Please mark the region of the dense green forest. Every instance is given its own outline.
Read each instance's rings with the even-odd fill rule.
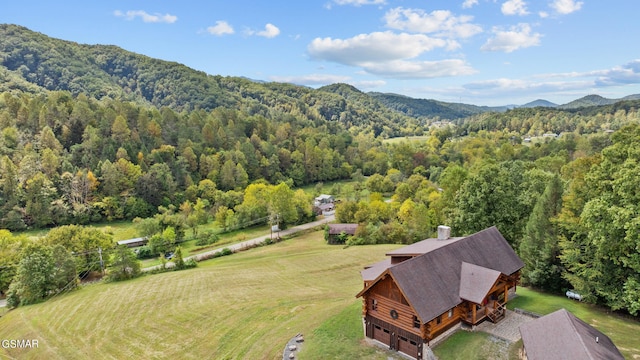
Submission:
[[[473,114],[441,127],[428,127],[441,113],[412,115],[344,83],[317,89],[204,74],[182,66],[133,54],[112,46],[87,46],[50,38],[15,25],[0,25],[0,228],[0,283],[0,291],[6,291],[13,280],[26,281],[32,259],[45,259],[56,276],[46,282],[54,288],[97,263],[88,250],[98,247],[111,252],[112,240],[81,226],[96,222],[137,219],[147,235],[175,239],[199,224],[216,221],[221,228],[238,227],[277,216],[284,226],[313,218],[310,196],[297,187],[336,180],[351,180],[336,184],[331,192],[343,199],[336,213],[338,221],[361,223],[357,235],[346,241],[349,245],[390,242],[410,243],[433,235],[438,224],[449,224],[458,236],[496,225],[526,262],[522,281],[531,286],[557,292],[572,287],[584,294],[588,301],[636,314],[640,311],[639,192],[637,188],[640,102],[631,100],[603,106],[574,109],[525,108]],[[40,242],[17,234],[22,229],[58,228]],[[74,270],[68,253],[88,254]],[[385,139],[424,134],[427,140],[385,141]]]

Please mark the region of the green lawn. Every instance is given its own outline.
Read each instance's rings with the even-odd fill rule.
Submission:
[[[518,297],[508,302],[508,309],[519,308],[544,315],[555,311],[564,308],[572,313],[579,318],[605,334],[613,341],[624,356],[628,359],[640,359],[640,321],[629,320],[598,307],[588,304],[569,299],[563,296],[551,295],[520,287],[517,289]]]
[[[518,360],[517,352],[519,347],[522,346],[521,341],[511,344],[504,341],[493,338],[488,333],[478,332],[458,331],[445,341],[434,348],[434,352],[440,360],[455,360],[459,359],[480,360]]]
[[[377,262],[398,245],[384,245],[346,248],[326,245],[320,231],[276,244],[200,263],[197,269],[152,275],[121,283],[89,285],[73,293],[57,297],[44,303],[15,309],[0,317],[0,339],[39,339],[39,348],[30,350],[0,349],[0,358],[49,359],[84,359],[88,358],[133,359],[173,358],[188,359],[279,359],[287,341],[297,333],[309,334],[305,345],[313,350],[314,336],[321,338],[321,329],[317,334],[313,332],[331,319],[340,318],[345,309],[353,309],[359,322],[359,301],[354,297],[363,285],[358,272],[366,265]],[[362,347],[353,329],[343,341],[356,347]],[[319,358],[325,349],[316,347],[315,355],[309,351],[309,358]],[[354,354],[369,354],[371,349],[355,350]]]
[[[347,248],[325,245],[321,230],[283,242],[200,263],[197,269],[146,276],[128,282],[90,285],[67,295],[59,296],[45,303],[20,308],[0,314],[0,339],[38,339],[40,348],[30,350],[0,349],[0,358],[37,359],[135,358],[226,359],[279,359],[287,341],[298,333],[306,334],[301,359],[386,359],[394,356],[385,350],[367,345],[363,340],[361,317],[361,301],[353,296],[362,288],[359,272],[364,266],[383,259],[385,253],[399,245],[358,246]],[[509,306],[545,314],[563,307],[608,335],[628,359],[640,358],[640,323],[609,314],[596,307],[557,296],[540,293],[519,287],[518,296],[509,302]],[[484,334],[459,332],[434,349],[440,359],[487,359],[501,350],[506,359],[513,359],[520,344],[516,343],[507,348]]]

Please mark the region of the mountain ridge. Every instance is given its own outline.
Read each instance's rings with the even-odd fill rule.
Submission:
[[[315,105],[319,100],[309,98],[319,97],[332,105],[320,107],[319,113],[327,120],[344,120],[346,125],[361,124],[366,121],[357,117],[370,117],[381,129],[383,122],[406,122],[402,117],[454,120],[487,112],[503,112],[514,108],[543,106],[566,110],[594,106],[607,105],[626,100],[640,99],[640,94],[630,95],[620,99],[607,99],[597,95],[588,95],[563,105],[557,105],[542,98],[523,105],[509,105],[492,107],[460,103],[452,103],[431,99],[419,99],[399,94],[375,92],[366,93],[349,84],[331,84],[315,89],[293,84],[269,82],[241,77],[225,77],[196,70],[179,63],[157,59],[131,52],[114,45],[89,45],[53,38],[22,26],[10,24],[0,24],[0,91],[24,91],[32,93],[55,90],[69,91],[73,94],[86,93],[98,99],[106,97],[122,99],[159,107],[168,106],[178,111],[197,109],[213,109],[217,107],[235,107],[257,102],[268,107],[284,101],[291,104],[302,99]],[[383,114],[352,112],[353,116],[344,116],[353,105]],[[346,103],[327,94],[341,97]],[[283,93],[278,95],[270,92]]]

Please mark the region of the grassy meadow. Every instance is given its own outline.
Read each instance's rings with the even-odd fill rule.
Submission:
[[[203,262],[196,269],[146,276],[126,282],[88,285],[72,293],[56,297],[44,303],[0,312],[0,339],[38,339],[38,349],[21,350],[0,348],[0,359],[83,359],[164,358],[197,359],[279,359],[288,340],[300,332],[306,336],[300,352],[300,359],[394,359],[393,353],[366,344],[363,339],[361,317],[361,300],[354,297],[362,286],[359,272],[364,266],[382,260],[386,252],[401,245],[362,246],[347,248],[325,245],[322,232],[318,231],[279,243]],[[518,296],[509,302],[510,310],[516,307],[542,314],[547,314],[563,307],[609,336],[627,359],[640,359],[640,322],[625,319],[584,303],[519,287]],[[521,342],[507,346],[480,332],[459,332],[433,349],[440,360],[457,359],[499,359],[516,359]]]
[[[366,265],[381,260],[386,252],[399,245],[385,245],[345,248],[325,244],[321,232],[314,232],[294,239],[230,256],[202,262],[196,269],[141,277],[128,282],[89,285],[69,294],[56,297],[44,303],[11,310],[0,318],[0,339],[38,339],[39,348],[26,350],[0,349],[0,358],[49,359],[84,359],[88,358],[121,359],[125,358],[236,359],[280,359],[286,342],[298,333],[305,333],[309,350],[313,350],[314,336],[321,337],[315,330],[347,309],[355,310],[358,315],[361,301],[354,296],[362,287],[359,271]],[[364,348],[368,358],[377,351]],[[350,346],[363,347],[359,342]],[[359,315],[354,320],[359,324]]]

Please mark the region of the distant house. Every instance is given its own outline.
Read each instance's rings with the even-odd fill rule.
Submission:
[[[366,337],[379,342],[390,349],[398,351],[417,359],[422,359],[425,353],[425,347],[435,344],[447,330],[453,331],[463,323],[474,326],[485,320],[497,322],[506,316],[505,304],[514,293],[520,277],[520,269],[525,265],[497,229],[492,227],[469,236],[449,238],[449,227],[440,226],[438,238],[426,240],[389,252],[387,259],[371,266],[361,272],[365,287],[356,295],[363,298],[363,324]]]
[[[316,215],[328,215],[332,214],[335,209],[335,200],[332,195],[322,194],[314,199],[313,210]]]
[[[138,237],[140,238],[136,238],[125,240],[117,241],[118,246],[119,245],[125,245],[130,248],[142,246],[146,245],[148,241],[148,237]]]
[[[344,235],[351,236],[355,235],[356,231],[358,227],[358,224],[329,224],[327,243],[332,244],[345,244]]]
[[[612,341],[604,334],[578,318],[564,308],[540,318],[521,325],[520,330],[523,342],[520,358],[525,360],[574,359],[605,359],[612,360],[624,358]]]
[[[334,203],[335,201],[334,197],[332,195],[322,194],[314,199],[314,205],[316,206],[320,206],[321,204],[325,204]]]
[[[322,204],[313,207],[315,215],[332,215],[335,210],[335,204],[333,203],[324,203],[326,204]]]

